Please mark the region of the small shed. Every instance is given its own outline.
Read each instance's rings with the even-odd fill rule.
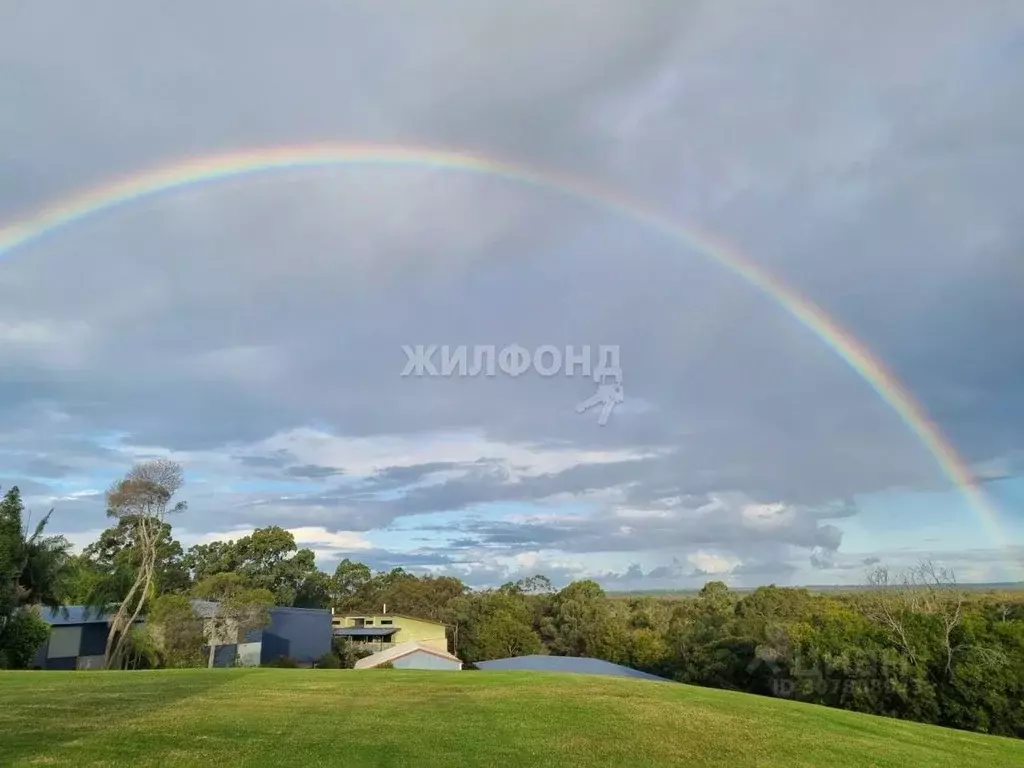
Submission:
[[[376,667],[390,662],[394,668],[405,669],[438,670],[458,671],[462,669],[462,662],[455,656],[445,651],[417,642],[412,642],[399,644],[359,660],[355,664],[355,669],[367,669]]]

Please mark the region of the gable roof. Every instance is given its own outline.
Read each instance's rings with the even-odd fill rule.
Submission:
[[[510,670],[562,672],[582,674],[607,675],[670,682],[670,680],[606,661],[587,657],[568,657],[541,655],[526,656],[479,662],[474,665],[481,670]]]
[[[353,665],[357,669],[372,668],[384,663],[391,662],[415,652],[420,651],[445,659],[461,663],[460,659],[452,654],[425,645],[415,641],[399,644],[359,660]]]

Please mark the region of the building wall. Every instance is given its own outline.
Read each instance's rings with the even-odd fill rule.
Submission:
[[[393,643],[397,644],[414,641],[442,651],[448,651],[448,644],[444,625],[428,621],[392,614],[366,614],[341,617],[335,617],[335,623],[339,626],[352,627],[357,625],[356,618],[363,618],[368,626],[378,627],[391,626],[397,627],[399,631],[393,636]]]
[[[259,666],[261,662],[262,646],[262,642],[246,642],[237,645],[236,664],[243,666]]]
[[[261,663],[266,663],[282,656],[287,656],[302,664],[310,664],[331,650],[333,634],[332,630],[331,615],[328,610],[279,607],[271,610],[271,623],[262,631]]]
[[[214,651],[214,667],[230,667],[234,666],[237,653],[237,644],[232,644],[217,645]],[[209,648],[205,649],[208,658]]]
[[[106,645],[109,627],[104,623],[90,623],[82,625],[82,633],[79,651],[79,656],[104,656],[106,649]]]
[[[461,662],[439,657],[424,651],[415,651],[392,661],[393,668],[402,669],[447,670],[457,671],[461,669]]]
[[[108,628],[103,622],[73,625],[59,625],[51,626],[50,637],[37,653],[33,664],[44,669],[96,669],[105,667],[105,650]]]

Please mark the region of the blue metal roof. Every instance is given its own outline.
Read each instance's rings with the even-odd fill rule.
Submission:
[[[55,611],[50,609],[41,610],[40,615],[43,620],[52,625],[74,625],[92,623],[107,623],[110,613],[102,613],[97,609],[84,606],[65,606]]]
[[[512,670],[564,672],[581,674],[608,675],[660,681],[668,681],[666,679],[630,668],[594,658],[549,656],[545,655],[530,655],[482,662],[478,662],[474,665],[481,670]]]
[[[334,636],[365,637],[383,637],[392,635],[399,630],[399,627],[339,627],[334,629]]]

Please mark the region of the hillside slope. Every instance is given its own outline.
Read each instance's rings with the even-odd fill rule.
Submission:
[[[141,765],[264,766],[268,765],[415,766],[583,766],[642,765],[828,767],[982,766],[996,768],[1024,765],[1024,742],[961,732],[782,701],[666,683],[530,672],[450,672],[233,669],[144,672],[0,672],[0,765]]]

